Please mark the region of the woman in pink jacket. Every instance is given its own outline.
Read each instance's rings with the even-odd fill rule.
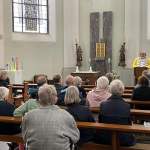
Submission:
[[[102,76],[98,78],[97,83],[97,84],[96,88],[92,89],[88,94],[87,97],[87,101],[89,105],[89,107],[99,107],[101,102],[107,100],[111,95],[109,91],[109,81],[107,77],[103,76]]]

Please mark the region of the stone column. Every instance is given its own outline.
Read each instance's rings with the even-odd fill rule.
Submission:
[[[3,14],[4,16],[3,11],[3,0],[0,0],[0,68],[3,67],[4,67],[4,22],[3,19],[4,18]]]
[[[71,68],[75,68],[76,62],[76,57],[75,46],[76,42],[79,42],[79,0],[64,0],[64,69]]]

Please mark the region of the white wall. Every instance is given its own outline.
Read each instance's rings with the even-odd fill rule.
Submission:
[[[141,12],[140,17],[141,15],[141,20],[140,24],[141,22],[141,26],[140,31],[141,31],[140,40],[140,45],[141,49],[144,49],[147,53],[147,54],[150,58],[150,40],[147,36],[148,32],[148,26],[147,28],[148,22],[148,16],[150,16],[150,14],[148,14],[150,11],[148,9],[148,4],[148,0],[144,0],[146,1],[141,1]],[[149,3],[150,6],[150,4],[150,1]],[[149,19],[150,21],[150,18]],[[150,27],[149,28],[150,30]]]
[[[4,29],[3,26],[4,28],[3,21],[3,2],[4,1],[0,0],[0,68],[3,68],[4,66],[4,31],[3,33]]]
[[[125,0],[125,33],[126,49],[126,56],[127,68],[131,68],[131,65],[134,58],[137,57],[141,48],[140,46],[140,42],[141,34],[140,36],[141,28],[141,23],[140,25],[141,19],[141,0]]]
[[[11,8],[11,0],[3,0],[4,2],[4,18],[5,44],[5,63],[7,63],[11,61],[11,57],[14,56],[18,56],[23,63],[24,77],[24,79],[28,80],[32,78],[34,74],[43,73],[47,74],[50,78],[56,73],[61,73],[63,69],[63,1],[61,0],[56,0],[56,42],[44,41],[46,42],[40,41],[42,42],[26,41],[21,41],[13,40],[12,37]],[[33,36],[29,37],[32,38],[32,37]]]
[[[79,40],[79,0],[64,0],[64,67],[75,67],[76,63],[76,56],[75,45]]]

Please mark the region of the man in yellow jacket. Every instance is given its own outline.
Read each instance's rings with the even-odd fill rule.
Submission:
[[[134,68],[137,67],[146,67],[150,69],[150,58],[147,58],[146,56],[146,52],[140,52],[139,55],[139,57],[135,58],[133,61],[132,67]]]

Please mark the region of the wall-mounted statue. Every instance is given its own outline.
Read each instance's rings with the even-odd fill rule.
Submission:
[[[120,53],[119,62],[118,66],[125,67],[126,66],[125,59],[125,41],[121,46]]]
[[[77,58],[76,62],[76,66],[80,67],[82,64],[83,57],[82,56],[82,52],[83,54],[81,47],[81,45],[80,47],[77,43],[76,46],[76,56],[77,56],[76,60]]]

